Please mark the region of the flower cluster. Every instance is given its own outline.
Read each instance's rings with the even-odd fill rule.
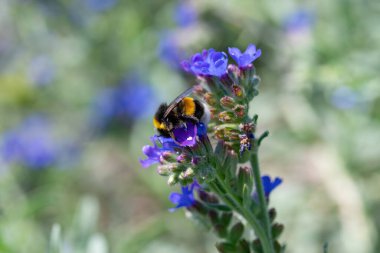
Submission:
[[[217,245],[217,249],[221,252],[279,252],[283,248],[276,240],[283,228],[282,224],[274,223],[273,211],[268,211],[269,197],[271,192],[283,182],[278,176],[273,180],[267,175],[261,177],[258,162],[258,151],[261,141],[268,135],[267,131],[256,137],[257,115],[250,117],[249,112],[249,103],[258,93],[259,80],[253,62],[261,56],[261,50],[251,43],[243,53],[237,48],[229,48],[229,54],[236,64],[229,64],[227,54],[213,49],[204,50],[194,55],[188,60],[181,62],[184,70],[196,76],[198,82],[191,91],[196,98],[202,103],[208,117],[207,121],[193,119],[191,115],[183,115],[170,126],[166,128],[165,121],[159,122],[155,117],[154,125],[158,130],[165,129],[169,132],[170,138],[155,135],[151,139],[153,146],[143,146],[143,153],[148,157],[140,161],[144,168],[158,162],[157,172],[163,176],[167,176],[169,185],[181,184],[181,193],[175,192],[170,195],[169,200],[176,206],[169,211],[184,207],[196,218],[200,219],[214,229],[215,233],[225,241]],[[259,238],[253,244],[257,248],[251,248],[243,235],[244,225],[240,221],[231,226],[231,219],[234,213],[245,218]],[[187,110],[193,112],[195,105],[186,97],[188,93],[183,96],[179,96],[172,105],[176,106],[180,103],[189,105]],[[250,161],[251,167],[238,165]],[[170,117],[168,113],[161,114]]]

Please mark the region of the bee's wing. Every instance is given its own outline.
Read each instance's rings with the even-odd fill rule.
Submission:
[[[193,92],[193,87],[190,88],[186,90],[182,93],[170,103],[166,110],[164,116],[163,114],[163,118],[166,118],[169,114],[178,104],[183,98],[189,95]]]

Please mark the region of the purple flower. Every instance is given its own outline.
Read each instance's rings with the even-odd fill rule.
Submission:
[[[254,61],[261,56],[261,49],[259,49],[257,50],[255,45],[253,44],[249,44],[245,52],[243,53],[237,48],[228,48],[229,53],[230,55],[238,65],[240,68],[244,68],[247,67]]]
[[[225,74],[227,69],[228,59],[226,53],[222,52],[218,52],[213,49],[203,50],[202,53],[197,53],[192,56],[190,60],[184,61],[182,62],[182,66],[185,71],[190,72],[196,75],[211,76],[215,76],[220,77]]]
[[[158,54],[161,60],[174,69],[178,69],[180,66],[180,60],[183,59],[184,52],[179,48],[178,43],[173,33],[171,32],[163,32],[160,36],[160,41],[158,47]]]
[[[186,27],[191,25],[196,22],[197,18],[197,13],[193,6],[191,6],[188,2],[179,0],[182,2],[178,4],[174,10],[174,17],[173,17],[178,26],[182,27]]]
[[[331,102],[335,107],[339,109],[346,110],[351,109],[357,105],[359,101],[359,94],[350,88],[345,86],[341,86],[335,90],[331,96]]]
[[[193,147],[196,143],[196,137],[198,132],[198,128],[197,125],[191,122],[186,122],[185,125],[177,128],[173,129],[173,134],[176,142],[181,146],[188,146]]]
[[[24,121],[20,126],[4,134],[0,146],[0,152],[5,161],[19,163],[29,168],[36,169],[40,169],[48,167],[54,164],[58,159],[58,154],[59,150],[54,142],[49,124],[47,124],[46,120],[38,116],[31,116]]]
[[[200,188],[199,184],[195,181],[190,185],[188,186],[182,186],[181,189],[182,193],[179,193],[175,192],[170,194],[169,199],[172,203],[176,205],[174,208],[169,209],[170,212],[173,212],[178,209],[184,207],[188,207],[192,206],[195,202],[194,194],[193,192],[195,188]]]
[[[146,168],[150,166],[155,163],[159,163],[161,155],[166,151],[174,151],[175,148],[179,147],[174,141],[174,140],[170,138],[166,138],[159,136],[155,135],[150,138],[152,143],[153,143],[153,146],[146,145],[142,148],[142,152],[148,157],[144,160],[140,159],[140,162],[143,167]]]
[[[87,6],[89,8],[94,11],[99,12],[107,10],[113,7],[117,2],[117,0],[86,0],[85,3]]]
[[[272,181],[270,177],[270,176],[265,175],[261,177],[262,182],[264,190],[265,196],[268,197],[269,197],[270,193],[278,186],[282,183],[282,179],[278,177],[277,177]]]
[[[300,32],[304,31],[308,29],[315,24],[315,16],[313,12],[309,10],[303,9],[301,9],[287,16],[284,21],[283,24],[285,31],[290,32],[288,33]]]
[[[101,129],[111,126],[118,126],[122,125],[123,127],[130,124],[135,120],[147,117],[153,113],[152,109],[156,106],[157,103],[155,94],[151,86],[144,83],[136,77],[129,77],[120,82],[118,86],[110,88],[106,88],[102,90],[95,96],[93,104],[91,119],[94,126]]]
[[[55,76],[55,68],[52,59],[46,56],[42,55],[37,57],[33,58],[28,68],[28,75],[29,79],[32,83],[33,84],[37,86],[42,86],[50,84],[53,80]]]

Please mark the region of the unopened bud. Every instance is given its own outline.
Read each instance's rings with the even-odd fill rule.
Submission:
[[[225,135],[224,132],[224,128],[220,127],[215,127],[214,130],[214,134],[215,138],[220,139],[218,140],[223,140]]]
[[[275,209],[274,208],[270,208],[268,212],[271,223],[274,221],[277,215],[277,213]]]
[[[243,123],[239,125],[240,130],[246,133],[254,133],[256,129],[255,129],[256,127],[254,123]]]
[[[242,190],[244,185],[247,185],[249,191],[253,190],[252,189],[253,182],[252,179],[251,169],[248,167],[246,166],[242,166],[244,167],[240,167],[238,171],[238,187]]]
[[[278,223],[274,223],[276,224],[273,224],[272,229],[272,235],[274,239],[276,239],[280,236],[284,229],[284,225]]]
[[[199,191],[199,198],[203,201],[209,203],[214,203],[214,204],[219,202],[218,198],[214,195],[210,193],[203,191]]]
[[[231,97],[229,96],[225,96],[221,98],[220,101],[221,106],[227,109],[232,109],[236,104],[235,100]]]
[[[240,71],[239,67],[233,64],[229,64],[227,68],[227,70],[229,74],[233,74],[236,78],[237,77],[240,75]]]
[[[196,85],[194,85],[193,88],[193,93],[199,95],[197,96],[201,96],[207,91],[201,86],[203,85],[198,84]]]
[[[210,114],[210,118],[212,119],[216,119],[217,117],[217,112],[218,112],[216,108],[212,107],[209,107]]]
[[[177,175],[171,174],[168,179],[167,184],[168,182],[168,185],[172,186],[178,183],[178,180]]]
[[[244,230],[244,225],[240,222],[239,222],[235,224],[231,229],[229,237],[230,241],[235,243],[242,237]]]
[[[203,97],[207,104],[212,106],[216,104],[216,100],[213,94],[209,92],[208,92],[206,93],[205,93]]]
[[[172,167],[171,164],[167,164],[163,165],[159,165],[157,168],[157,173],[162,176],[166,176],[170,175],[172,171]]]
[[[167,162],[171,163],[172,162],[176,162],[176,157],[177,159],[176,155],[169,151],[165,151],[161,154],[160,158],[160,162],[163,163]]]
[[[232,91],[235,96],[240,98],[244,96],[244,92],[243,87],[240,86],[235,84],[235,85],[232,86]]]
[[[235,121],[236,119],[234,113],[227,111],[223,111],[218,114],[218,117],[219,121],[223,122],[224,123],[231,123]]]
[[[240,118],[244,118],[246,114],[246,107],[243,105],[237,105],[233,108],[234,114],[235,112],[236,117]]]

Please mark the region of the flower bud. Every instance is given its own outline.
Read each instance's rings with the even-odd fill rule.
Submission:
[[[233,74],[233,76],[238,77],[240,76],[240,71],[239,67],[233,64],[229,64],[227,68],[227,70],[229,74]]]
[[[242,237],[244,230],[244,225],[240,222],[238,222],[232,227],[229,236],[229,238],[231,242],[235,243]]]
[[[225,96],[221,98],[220,101],[221,106],[227,109],[232,109],[236,104],[235,100],[231,97],[229,96]]]
[[[208,92],[206,93],[205,93],[203,97],[207,104],[212,106],[216,104],[216,100],[213,94],[209,92]]]
[[[234,84],[232,87],[232,91],[235,96],[240,98],[244,97],[244,92],[243,87],[242,87],[238,85]]]
[[[181,155],[177,156],[176,161],[179,163],[183,163],[188,162],[190,161],[190,157],[189,159],[188,155],[184,154],[179,154]]]
[[[197,84],[193,86],[193,93],[199,96],[203,96],[206,92],[206,90],[201,86],[203,85]]]
[[[277,215],[277,213],[275,209],[274,208],[270,208],[268,212],[271,223],[274,221]]]
[[[239,105],[241,104],[237,105],[233,108],[234,114],[235,112],[236,117],[241,119],[245,117],[246,113],[246,107],[243,105]]]
[[[238,188],[241,192],[242,193],[244,185],[246,185],[248,188],[249,193],[251,193],[253,185],[251,170],[249,167],[245,166],[241,167],[240,167],[238,171]]]
[[[217,117],[217,109],[213,107],[211,107],[209,108],[210,114],[210,118],[212,119],[216,119]]]
[[[199,193],[199,198],[203,201],[207,203],[213,203],[215,204],[219,202],[218,198],[214,195],[210,193],[203,191],[200,190]]]
[[[254,133],[256,129],[256,125],[253,123],[243,123],[239,125],[240,130],[246,133]]]
[[[171,163],[172,162],[176,162],[176,157],[177,159],[176,155],[169,151],[165,151],[161,154],[160,158],[160,162],[163,163],[167,162]]]
[[[157,168],[157,173],[162,176],[169,176],[172,172],[173,171],[173,167],[175,167],[175,165],[173,164],[167,164],[163,165],[159,165]]]
[[[227,111],[223,111],[218,114],[218,117],[219,121],[223,122],[224,123],[231,123],[235,121],[236,119],[234,113]]]
[[[280,236],[284,229],[284,225],[277,223],[276,223],[272,225],[272,233],[273,239],[277,239]]]
[[[236,141],[240,140],[240,135],[239,131],[236,130],[231,128],[226,128],[224,131],[224,138],[230,141]]]
[[[218,126],[214,128],[214,134],[215,138],[220,139],[218,140],[223,140],[225,135],[225,129],[222,127],[218,127]]]
[[[172,186],[178,183],[178,180],[177,175],[171,174],[168,179],[167,184],[168,182],[168,185]]]

